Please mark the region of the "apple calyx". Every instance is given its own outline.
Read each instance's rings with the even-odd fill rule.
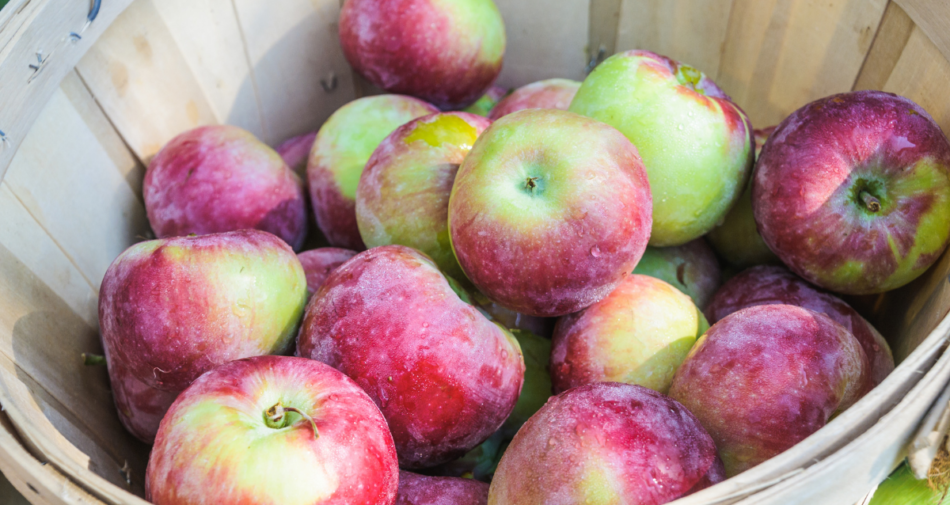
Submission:
[[[528,177],[526,180],[525,189],[532,191],[537,187],[537,185],[536,181],[540,179],[540,177]]]
[[[315,440],[319,438],[319,433],[315,422],[312,417],[299,409],[292,407],[284,407],[280,401],[278,403],[267,409],[264,414],[264,421],[266,426],[273,429],[281,429],[295,424],[290,420],[290,416],[286,415],[287,412],[293,412],[299,415],[310,423]]]

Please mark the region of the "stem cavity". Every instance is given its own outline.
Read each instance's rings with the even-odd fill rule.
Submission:
[[[293,412],[299,415],[310,423],[315,440],[319,438],[319,434],[317,426],[312,417],[299,409],[292,407],[285,407],[279,402],[265,411],[264,418],[265,423],[269,428],[276,429],[283,429],[291,424],[286,412]]]
[[[866,190],[862,190],[859,194],[859,198],[869,212],[876,213],[881,210],[881,206],[880,201]]]
[[[539,177],[527,177],[525,185],[525,189],[532,191],[537,187],[537,182],[535,182],[541,178]]]

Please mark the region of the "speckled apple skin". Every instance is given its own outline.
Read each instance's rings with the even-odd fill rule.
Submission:
[[[715,254],[706,242],[701,238],[679,246],[659,248],[648,247],[634,270],[636,274],[648,275],[665,281],[689,296],[698,307],[704,308],[721,284],[721,270]]]
[[[124,365],[132,375],[149,386],[168,391],[181,391],[205,371],[232,360],[246,357],[287,352],[293,342],[306,301],[306,278],[300,262],[287,244],[272,234],[255,230],[242,230],[236,232],[155,240],[139,243],[126,250],[108,268],[100,289],[99,318],[102,337],[111,359]]]
[[[766,305],[747,308],[731,314],[712,326],[695,345],[675,375],[669,396],[680,402],[696,416],[715,441],[728,476],[734,476],[783,452],[824,426],[830,418],[848,408],[860,398],[869,373],[869,362],[857,340],[842,326],[823,314],[790,305]]]
[[[319,227],[332,246],[361,251],[365,248],[358,229],[355,210],[355,199],[357,188],[363,169],[373,152],[384,139],[398,127],[418,117],[438,112],[434,106],[414,98],[398,95],[378,95],[357,99],[340,108],[321,126],[309,155],[307,167],[308,187],[315,217]]]
[[[283,161],[275,151],[255,138],[251,133],[233,126],[218,125],[200,127],[181,134],[169,141],[150,162],[143,183],[143,197],[149,221],[158,238],[225,232],[246,229],[258,229],[275,234],[296,249],[301,248],[307,232],[306,206],[302,181]]]
[[[300,176],[305,177],[308,157],[316,137],[317,132],[311,132],[288,139],[275,148],[277,152],[288,166],[296,173]]]
[[[353,378],[379,406],[390,425],[402,468],[422,468],[450,461],[476,446],[501,426],[516,405],[526,370],[518,343],[512,335],[483,316],[476,308],[462,300],[430,259],[408,247],[393,245],[366,250],[335,270],[311,299],[298,340],[298,355],[327,363]]]
[[[488,117],[493,121],[519,110],[534,108],[567,110],[581,83],[573,80],[557,78],[540,81],[523,86],[517,89],[498,103],[491,111]]]
[[[308,293],[311,295],[316,292],[327,278],[331,272],[357,254],[358,252],[339,248],[326,247],[303,252],[297,255],[305,272]]]
[[[545,109],[522,110],[499,119],[481,135],[457,173],[449,204],[449,231],[455,255],[468,278],[485,296],[516,312],[541,317],[555,317],[580,310],[603,298],[635,267],[649,240],[652,206],[650,187],[638,151],[619,131],[603,123],[565,111]]]
[[[460,109],[472,104],[492,85],[501,70],[506,41],[504,24],[501,15],[492,0],[348,0],[341,9],[339,23],[340,40],[344,55],[354,69],[375,85],[389,92],[415,96],[434,104],[443,110]]]
[[[555,328],[551,358],[551,375],[555,393],[594,382],[621,382],[640,385],[665,394],[670,387],[674,374],[697,339],[708,327],[703,315],[690,298],[668,283],[650,276],[634,274],[627,277],[604,299],[580,311],[560,318]]]
[[[752,190],[754,217],[764,241],[792,271],[818,286],[844,294],[873,294],[901,287],[923,273],[942,254],[950,239],[950,145],[937,124],[922,108],[909,99],[878,91],[859,91],[826,97],[806,105],[781,122],[765,144],[757,164]],[[871,213],[859,199],[860,190],[869,186],[880,200],[880,211]]]
[[[394,445],[383,416],[373,402],[349,377],[321,363],[296,357],[263,356],[231,362],[201,376],[176,401],[161,424],[146,470],[146,499],[157,505],[219,505],[224,504],[259,505],[394,505],[396,497],[399,471]],[[312,425],[297,413],[290,413],[292,425],[277,429],[266,426],[263,413],[279,402],[285,407],[297,408],[313,418],[319,437],[314,436]]]
[[[658,247],[681,245],[706,233],[723,218],[741,194],[753,164],[752,128],[744,112],[711,80],[696,69],[648,51],[636,50],[616,54],[603,62],[586,78],[568,110],[602,121],[619,129],[638,149],[645,165],[653,195],[653,227],[650,245]]]
[[[491,483],[488,504],[493,505],[563,505],[586,504],[596,505],[619,504],[656,505],[666,503],[686,494],[705,477],[716,460],[716,447],[696,417],[675,401],[654,391],[639,386],[619,383],[597,383],[574,388],[550,399],[546,405],[523,426],[507,449]]]
[[[763,240],[757,229],[753,214],[751,198],[752,176],[739,199],[720,224],[713,228],[706,236],[709,243],[726,262],[738,268],[744,268],[762,264],[777,264],[781,261],[768,247]],[[765,142],[776,127],[772,126],[767,128],[754,130],[755,154],[757,158]]]
[[[448,112],[424,116],[399,127],[381,142],[365,166],[356,193],[356,215],[360,233],[364,243],[368,248],[393,244],[406,245],[427,254],[443,272],[456,279],[464,279],[465,275],[454,256],[449,237],[447,221],[448,203],[456,173],[478,137],[491,123],[488,119],[463,112]]]
[[[120,363],[110,359],[107,354],[108,370],[113,397],[121,422],[125,428],[137,438],[148,444],[153,444],[161,420],[178,395],[179,391],[163,391],[150,387],[136,378]]]
[[[406,471],[399,471],[399,485],[396,505],[487,505],[489,484],[471,479],[449,477],[425,476]]]
[[[870,362],[869,382],[862,395],[883,381],[895,368],[894,360],[888,343],[874,327],[843,300],[826,292],[821,291],[782,267],[776,266],[758,266],[743,271],[724,284],[705,311],[708,321],[713,324],[732,313],[750,306],[783,304],[794,305],[825,314],[852,333],[862,347]]]

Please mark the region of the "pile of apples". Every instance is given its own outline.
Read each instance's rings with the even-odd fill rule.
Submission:
[[[581,83],[559,79],[530,84],[507,95],[492,86],[501,69],[506,37],[501,17],[491,0],[347,0],[339,20],[341,46],[354,69],[390,94],[359,98],[336,111],[317,133],[293,139],[275,151],[235,126],[208,126],[180,134],[149,162],[143,195],[156,240],[135,244],[114,261],[102,282],[99,312],[104,348],[120,417],[130,432],[153,445],[146,477],[146,497],[157,504],[662,504],[751,468],[795,445],[866,394],[895,368],[888,344],[866,320],[833,293],[875,294],[907,284],[934,263],[950,239],[950,144],[929,115],[909,99],[874,91],[839,94],[805,105],[774,128],[754,132],[744,112],[701,71],[648,51],[631,51],[610,56]],[[299,253],[307,236],[309,207],[330,247]],[[723,285],[717,254],[739,272]],[[306,167],[306,186],[292,167]]]

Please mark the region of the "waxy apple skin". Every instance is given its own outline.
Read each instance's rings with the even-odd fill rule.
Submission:
[[[307,213],[302,181],[285,163],[275,151],[258,140],[249,132],[233,126],[218,125],[195,128],[174,138],[159,151],[149,164],[143,184],[143,196],[150,224],[158,238],[234,231],[244,229],[257,229],[276,234],[297,250],[302,246],[307,230]]]
[[[648,247],[633,273],[651,276],[667,282],[689,296],[698,307],[704,308],[721,284],[721,270],[715,254],[704,240],[700,238],[680,246],[660,248]]]
[[[287,140],[282,143],[275,149],[284,161],[294,172],[305,178],[308,157],[316,137],[317,132],[312,132],[294,137]]]
[[[148,444],[153,443],[161,421],[168,409],[178,396],[179,392],[158,390],[145,384],[133,376],[121,363],[111,360],[106,356],[108,363],[108,370],[113,398],[121,421],[124,427],[137,438]]]
[[[690,298],[668,283],[650,276],[634,274],[624,279],[619,286],[604,299],[578,312],[560,318],[555,328],[551,358],[551,373],[555,393],[586,384],[598,382],[621,382],[640,385],[665,394],[670,387],[674,374],[697,339],[708,327],[703,315]]]
[[[785,304],[798,306],[826,315],[847,329],[858,340],[870,362],[867,388],[862,394],[879,384],[894,370],[895,364],[889,345],[880,333],[851,307],[841,299],[818,289],[793,274],[783,267],[775,266],[758,266],[743,271],[724,284],[716,294],[704,313],[711,325],[732,313],[751,306]]]
[[[307,284],[307,290],[309,295],[315,293],[327,278],[331,272],[357,254],[357,252],[345,249],[338,248],[326,247],[303,252],[297,255],[305,273]]]
[[[398,127],[418,117],[438,112],[434,106],[414,98],[400,95],[379,95],[357,99],[338,109],[321,127],[311,149],[307,166],[308,185],[314,214],[319,227],[332,246],[359,251],[365,249],[356,221],[355,198],[358,184],[363,169],[373,152],[382,141]]]
[[[488,496],[489,484],[471,479],[466,479],[454,477],[440,477],[426,476],[404,471],[399,471],[399,485],[396,505],[486,505]]]
[[[394,505],[396,497],[399,473],[395,449],[385,419],[370,398],[351,379],[324,364],[302,358],[263,356],[230,362],[201,376],[177,399],[162,422],[146,469],[146,499],[157,505],[283,504],[320,505]],[[301,411],[312,419],[313,424],[297,412],[287,411],[281,423],[268,424],[268,411],[276,405]]]
[[[574,388],[554,397],[523,426],[505,452],[491,483],[488,504],[493,505],[566,505],[581,504],[602,505],[624,503],[643,505],[663,504],[686,494],[706,476],[715,464],[716,450],[713,441],[693,415],[677,402],[656,392],[639,386],[619,383],[597,383]]]
[[[103,342],[111,361],[123,364],[134,377],[151,387],[167,391],[181,391],[205,371],[232,360],[257,355],[286,353],[292,345],[306,301],[306,278],[301,264],[288,245],[272,234],[255,230],[242,230],[236,232],[155,240],[139,243],[124,251],[108,268],[100,288],[99,319]]]
[[[493,84],[501,70],[506,41],[504,24],[500,13],[492,0],[404,0],[400,1],[348,0],[341,9],[339,22],[340,40],[343,52],[352,67],[373,84],[389,92],[415,96],[434,104],[443,110],[464,108],[477,100]]]
[[[422,468],[450,461],[478,445],[501,426],[516,404],[522,385],[525,367],[517,341],[507,331],[485,318],[476,308],[460,299],[446,278],[429,258],[410,248],[394,245],[374,248],[361,253],[334,271],[312,298],[298,340],[298,354],[331,365],[354,379],[376,401],[390,425],[402,468]]]
[[[821,287],[843,294],[873,294],[901,287],[923,273],[942,254],[950,238],[950,145],[936,123],[921,107],[904,97],[877,91],[861,91],[834,95],[806,105],[781,122],[764,146],[756,168],[752,191],[752,202],[756,224],[765,242],[794,273]]]
[[[649,184],[636,148],[618,131],[607,125],[566,111],[530,108],[500,118],[480,136],[457,173],[449,204],[449,232],[456,257],[470,281],[489,298],[514,311],[533,316],[552,317],[574,312],[604,298],[637,264],[649,238],[652,207]]]
[[[581,83],[572,80],[556,78],[544,80],[529,84],[517,89],[503,99],[493,108],[488,116],[493,121],[516,111],[531,108],[554,109],[567,110]]]
[[[448,203],[456,173],[478,137],[491,123],[488,119],[464,112],[449,112],[420,117],[401,126],[380,143],[364,168],[356,193],[356,215],[361,237],[368,248],[384,245],[397,244],[414,248],[430,256],[444,273],[456,279],[466,278],[454,255],[449,238],[447,221]]]
[[[700,338],[676,373],[670,391],[670,397],[680,402],[696,416],[715,441],[728,476],[734,476],[783,452],[824,426],[830,418],[851,406],[862,395],[869,371],[869,362],[858,341],[842,326],[823,314],[790,305],[765,305],[751,307],[735,312],[716,323]]]
[[[604,61],[585,80],[571,104],[569,110],[607,123],[621,131],[638,149],[648,173],[653,197],[653,227],[649,245],[659,247],[681,245],[706,233],[723,218],[741,194],[753,164],[752,130],[746,115],[713,81],[696,69],[648,51],[636,50],[617,54]]]

